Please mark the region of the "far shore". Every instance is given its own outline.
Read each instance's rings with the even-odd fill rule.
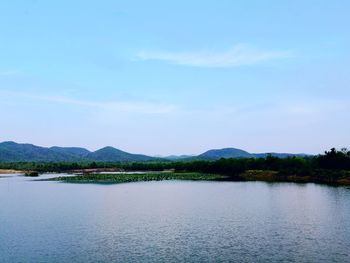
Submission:
[[[116,168],[89,168],[85,169],[76,169],[64,171],[66,172],[64,173],[81,174],[99,173],[104,172],[125,172],[125,170],[124,169]],[[24,174],[32,171],[33,170],[28,170],[22,171],[24,170],[6,169],[0,169],[0,175],[7,174]]]
[[[23,174],[24,172],[19,170],[9,169],[0,169],[0,175],[5,174]]]
[[[69,170],[66,172],[71,173],[82,173],[86,174],[91,173],[110,172],[123,172],[126,170],[119,168],[87,168],[83,169],[77,169]]]
[[[350,177],[348,173],[335,181],[328,181],[327,178],[321,179],[318,177],[295,175],[291,175],[285,176],[275,171],[249,170],[235,176],[231,176],[216,174],[209,174],[194,172],[162,172],[140,173],[101,174],[89,173],[81,175],[71,176],[62,176],[48,179],[38,180],[41,181],[59,181],[71,183],[122,183],[146,181],[176,180],[205,181],[253,181],[276,182],[310,183],[314,183],[334,185],[350,186]]]
[[[241,173],[235,175],[213,174],[208,175],[208,174],[200,172],[175,172],[174,170],[152,171],[130,171],[119,168],[87,168],[83,169],[76,169],[54,172],[57,173],[61,173],[76,174],[76,176],[61,176],[49,179],[50,180],[80,183],[119,183],[137,181],[172,180],[192,180],[215,181],[254,181],[277,182],[311,183],[317,183],[324,184],[350,186],[350,171],[338,171],[335,177],[332,171],[320,170],[319,172],[312,175],[291,174],[287,175],[277,171],[269,170],[247,170]],[[23,174],[29,176],[35,176],[33,175],[28,175],[33,171],[38,177],[38,171],[30,170],[0,169],[0,176],[8,174]]]

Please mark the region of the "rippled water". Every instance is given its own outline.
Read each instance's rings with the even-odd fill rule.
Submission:
[[[70,184],[55,182],[36,182],[24,177],[12,176],[0,179],[0,262],[350,262],[350,189],[343,187],[332,187],[310,184],[304,184],[249,182],[187,182],[173,181],[134,183],[114,185]]]

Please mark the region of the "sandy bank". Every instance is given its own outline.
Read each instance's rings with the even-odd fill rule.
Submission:
[[[3,174],[17,174],[22,173],[24,172],[16,170],[10,169],[0,169],[0,175]]]

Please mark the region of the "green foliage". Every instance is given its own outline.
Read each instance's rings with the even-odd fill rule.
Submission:
[[[23,175],[30,177],[38,177],[39,175],[39,173],[34,171],[30,171],[32,172],[27,172]]]
[[[222,180],[226,178],[220,175],[197,173],[184,173],[162,172],[157,173],[150,173],[120,174],[90,174],[74,176],[68,176],[52,178],[46,180],[55,181],[60,181],[74,183],[122,183],[144,181],[150,181],[173,180],[203,180],[207,181],[218,180]]]
[[[350,152],[347,148],[343,148],[339,151],[334,148],[333,147],[330,151],[326,151],[324,155],[320,155],[315,161],[316,161],[316,165],[320,168],[329,169],[333,169],[337,170],[341,169],[346,170],[350,170]]]
[[[274,171],[278,173],[275,175],[276,180],[287,180],[287,178],[292,178],[301,177],[305,180],[316,182],[334,183],[340,180],[348,180],[350,168],[350,151],[343,149],[339,151],[335,149],[331,149],[330,151],[326,151],[324,155],[313,156],[280,158],[270,155],[264,158],[234,158],[214,160],[181,161],[164,161],[142,162],[100,162],[96,161],[68,162],[28,162],[0,163],[0,169],[13,169],[25,171],[50,172],[67,172],[76,170],[93,169],[103,169],[107,168],[122,171],[159,171],[170,170],[183,173],[199,173],[224,175],[231,180],[244,180],[242,174],[246,171]]]

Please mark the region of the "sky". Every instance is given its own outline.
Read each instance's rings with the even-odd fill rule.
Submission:
[[[48,146],[79,146],[94,150],[108,145],[130,152],[154,155],[197,154],[213,148],[235,147],[254,152],[320,153],[331,148],[350,147],[350,15],[350,1],[330,0],[301,0],[279,1],[268,0],[174,1],[118,1],[114,0],[87,1],[2,0],[0,4],[0,141],[12,141]]]

